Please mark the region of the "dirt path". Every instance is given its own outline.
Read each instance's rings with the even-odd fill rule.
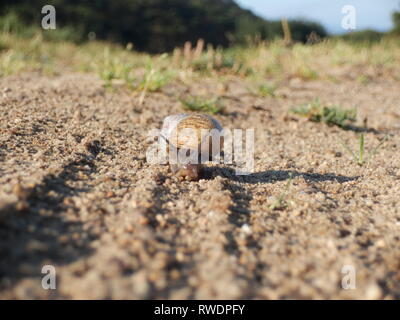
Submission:
[[[225,128],[255,128],[255,173],[249,176],[236,176],[231,166],[207,167],[206,179],[196,182],[178,182],[165,167],[146,164],[145,152],[150,142],[146,137],[149,129],[159,128],[165,115],[183,112],[176,96],[187,90],[218,95],[219,86],[212,80],[198,80],[188,89],[183,85],[169,85],[160,93],[149,94],[141,107],[130,91],[122,89],[113,92],[102,87],[102,82],[92,75],[71,74],[50,78],[32,73],[0,79],[0,298],[43,298],[94,299],[113,298],[130,299],[153,298],[307,298],[400,298],[400,180],[399,133],[400,127],[399,82],[383,79],[364,84],[348,81],[340,83],[292,80],[279,90],[282,98],[260,98],[247,94],[239,78],[228,79],[225,95],[226,113],[217,117]],[[288,112],[291,107],[311,100],[318,96],[322,101],[357,107],[360,120],[367,116],[370,129],[365,133],[366,149],[371,151],[387,133],[391,137],[366,166],[358,166],[339,143],[343,140],[356,150],[358,143],[357,133],[299,119]],[[41,288],[42,265],[54,265],[57,272],[57,290],[45,290]],[[342,290],[342,268],[347,265],[353,266],[356,273],[356,290]],[[269,209],[284,192],[287,206],[278,211]]]

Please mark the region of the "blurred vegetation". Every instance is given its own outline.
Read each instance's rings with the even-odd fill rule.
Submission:
[[[133,90],[160,91],[168,82],[179,81],[185,83],[197,77],[208,77],[233,75],[248,78],[250,90],[255,95],[275,97],[281,96],[276,85],[292,78],[300,78],[304,80],[323,79],[336,82],[345,75],[365,85],[377,76],[387,76],[400,81],[400,37],[389,36],[372,43],[348,41],[328,38],[313,45],[298,43],[288,46],[282,39],[266,42],[254,43],[248,46],[236,46],[225,49],[220,48],[216,49],[199,40],[194,47],[187,45],[182,48],[176,48],[173,52],[159,55],[136,52],[130,45],[124,46],[101,41],[91,41],[77,45],[69,41],[49,41],[42,32],[33,33],[32,36],[24,38],[10,33],[0,31],[0,76],[5,76],[23,71],[38,71],[53,74],[65,70],[96,73],[108,86],[124,84]]]
[[[87,40],[89,34],[100,40],[105,40],[124,44],[133,43],[135,50],[154,52],[165,52],[181,46],[187,41],[194,43],[199,39],[204,39],[206,43],[225,47],[231,44],[246,44],[254,39],[265,40],[271,40],[282,37],[282,27],[280,21],[267,21],[255,15],[251,11],[242,9],[232,0],[95,0],[91,1],[81,0],[2,0],[0,4],[0,29],[27,37],[31,37],[35,30],[40,28],[43,15],[40,9],[45,5],[50,4],[56,8],[57,16],[57,30],[41,30],[45,38],[51,40],[71,40],[77,42]],[[322,38],[327,35],[325,29],[317,23],[296,20],[289,23],[294,41],[306,42],[311,33]]]
[[[292,112],[302,116],[307,117],[310,121],[317,122],[321,122],[325,123],[329,125],[335,125],[342,128],[346,128],[352,123],[356,121],[356,109],[344,109],[340,106],[332,105],[334,106],[327,106],[322,104],[318,98],[310,102],[299,107],[291,109]]]
[[[293,41],[288,43],[283,35],[284,23],[244,18],[252,14],[239,8],[231,1],[216,0],[213,3],[234,8],[245,14],[234,18],[235,35],[227,33],[225,41],[234,45],[225,48],[216,46],[206,38],[196,38],[203,34],[198,33],[190,38],[192,42],[185,41],[186,35],[180,38],[164,30],[158,22],[153,24],[161,27],[159,35],[171,36],[173,40],[170,45],[173,51],[162,54],[145,53],[136,50],[138,42],[117,43],[113,41],[104,41],[99,37],[90,41],[83,41],[90,22],[85,22],[86,26],[78,24],[74,26],[61,23],[69,11],[57,10],[57,29],[45,31],[40,28],[41,10],[32,11],[33,4],[42,3],[38,0],[29,2],[13,0],[0,3],[0,76],[5,76],[23,71],[36,71],[53,74],[67,70],[96,73],[107,87],[124,86],[144,96],[149,92],[161,91],[172,82],[188,83],[197,77],[224,77],[232,75],[247,78],[250,93],[263,97],[277,98],[286,96],[281,94],[282,84],[293,78],[299,78],[305,80],[323,79],[336,82],[345,76],[367,86],[377,76],[386,76],[400,81],[400,58],[399,13],[393,14],[394,29],[373,41],[350,41],[348,36],[319,38],[316,33],[305,42]],[[79,0],[64,1],[58,0],[59,4],[84,12],[90,17],[94,14],[86,2]],[[148,8],[149,3],[155,4],[159,0],[145,1],[133,0],[128,2]],[[252,39],[244,30],[251,30],[264,30],[264,34],[260,33]],[[202,108],[202,101],[193,100],[189,108]],[[157,51],[165,47],[154,48],[151,40],[142,43],[144,49],[148,45]],[[90,7],[102,4],[109,5],[110,1],[92,1]],[[207,0],[186,1],[187,5],[195,3],[199,6]],[[103,14],[103,24],[109,25],[108,12]],[[153,27],[143,25],[141,30],[148,32]],[[290,33],[296,38],[297,28],[291,28]],[[203,105],[211,105],[210,111],[217,110],[212,103]],[[38,19],[36,27],[29,23]],[[11,8],[23,8],[17,13]],[[237,26],[248,24],[247,28]],[[116,28],[109,31],[118,33]],[[211,20],[211,16],[201,18]],[[181,1],[170,1],[176,4]],[[262,38],[273,38],[267,41]],[[181,25],[187,27],[178,19]],[[106,33],[103,38],[108,39]]]
[[[342,39],[354,42],[376,42],[381,40],[381,39],[385,34],[386,33],[376,31],[374,30],[369,29],[360,31],[356,32],[353,32],[340,36]]]
[[[391,33],[394,34],[400,35],[400,12],[394,12],[392,15],[392,19],[394,26],[394,27]]]
[[[184,110],[194,111],[195,112],[203,112],[213,114],[222,113],[223,109],[224,111],[224,106],[222,106],[219,102],[217,98],[207,99],[206,99],[202,97],[190,97],[188,98],[181,98],[179,99],[182,105]]]

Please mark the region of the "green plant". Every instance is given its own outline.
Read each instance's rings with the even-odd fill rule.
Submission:
[[[103,68],[100,72],[100,76],[103,81],[104,79],[105,85],[106,87],[110,87],[113,79],[117,77],[116,76],[115,70],[113,66],[109,65],[107,68]]]
[[[314,80],[318,78],[318,73],[314,70],[307,66],[303,66],[299,67],[296,74],[300,77],[305,80]]]
[[[379,144],[368,153],[367,157],[365,157],[365,138],[363,133],[362,132],[359,136],[359,151],[357,156],[353,151],[344,141],[340,140],[341,145],[345,148],[345,150],[349,152],[349,153],[357,164],[360,166],[362,166],[368,162],[378,151],[384,143],[388,140],[389,136],[387,134],[382,140]]]
[[[107,87],[111,87],[112,80],[117,78],[118,77],[117,72],[117,66],[118,62],[114,59],[111,58],[110,49],[111,48],[106,47],[105,49],[104,47],[103,58],[101,64],[98,71],[100,78],[105,82],[105,86]]]
[[[191,98],[183,99],[185,98],[180,98],[179,100],[182,104],[184,109],[187,110],[199,112],[204,112],[212,114],[222,113],[224,107],[223,106],[219,104],[218,98],[206,99],[205,99],[201,97],[189,97]]]
[[[269,209],[272,210],[281,210],[287,207],[288,206],[288,202],[286,201],[286,197],[290,187],[292,183],[293,177],[292,173],[290,171],[289,176],[289,178],[287,182],[283,191],[273,204],[269,206]]]
[[[370,81],[371,83],[371,81],[370,77],[369,77],[365,75],[361,75],[357,77],[357,81],[361,84],[365,85],[369,83]]]
[[[291,111],[296,114],[307,117],[310,121],[317,122],[323,122],[329,125],[336,125],[342,128],[347,128],[352,121],[353,123],[356,119],[356,109],[344,109],[339,106],[334,105],[332,106],[328,106],[322,105],[318,98],[311,102],[296,108],[292,108]]]
[[[258,94],[261,96],[266,97],[270,96],[271,97],[275,97],[275,91],[277,88],[278,87],[274,84],[270,83],[266,83],[264,84],[260,84],[262,85],[258,86]]]
[[[114,80],[118,80],[122,83],[127,85],[130,88],[136,88],[136,77],[133,72],[135,65],[127,59],[123,59],[123,58],[116,55],[115,57],[110,51],[110,47],[106,47],[104,51],[101,63],[97,66],[100,77],[105,82],[105,86],[111,88]]]
[[[150,92],[154,92],[158,91],[164,86],[171,80],[171,74],[166,71],[162,71],[157,69],[152,68],[148,68],[141,82],[139,83],[138,88],[140,90],[145,90]]]
[[[139,105],[142,105],[144,101],[147,92],[154,92],[158,91],[166,84],[171,80],[172,76],[171,71],[164,70],[160,68],[155,68],[153,61],[149,59],[145,73],[142,81],[138,85],[137,89],[141,90],[141,94],[139,100]],[[163,54],[156,60],[160,63],[164,61],[168,56],[167,54]]]
[[[205,71],[215,70],[228,69],[232,69],[235,65],[235,60],[231,57],[227,57],[221,52],[216,52],[211,55],[203,54],[198,58],[190,62],[191,67],[196,71],[204,72]]]

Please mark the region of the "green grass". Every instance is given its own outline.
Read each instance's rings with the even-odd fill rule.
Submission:
[[[344,149],[351,155],[354,162],[361,166],[365,165],[366,163],[370,161],[372,157],[376,154],[382,146],[389,138],[388,134],[382,139],[378,145],[374,148],[365,156],[366,152],[365,147],[365,137],[363,133],[362,132],[359,136],[359,144],[358,153],[355,153],[344,141],[340,140],[340,142]]]
[[[319,77],[317,72],[308,66],[303,65],[299,67],[296,72],[296,75],[305,80],[315,80]]]
[[[293,177],[292,173],[290,171],[289,175],[289,179],[288,179],[284,189],[283,191],[274,203],[271,205],[269,207],[270,210],[282,210],[288,207],[288,201],[286,200],[287,194],[289,190],[292,183]]]
[[[358,76],[356,80],[361,84],[365,85],[371,82],[371,78],[365,75],[362,75]]]
[[[256,95],[258,95],[262,97],[274,97],[276,96],[275,92],[277,88],[277,87],[275,84],[271,83],[265,83],[258,85],[255,89],[251,88],[249,88],[250,92]]]
[[[100,77],[105,83],[105,87],[112,87],[113,80],[120,80],[129,87],[133,88],[135,85],[136,78],[132,72],[133,68],[132,64],[128,63],[122,63],[117,60],[107,61],[102,67],[100,67],[98,72]]]
[[[296,108],[292,108],[291,111],[296,114],[306,117],[311,121],[316,122],[322,122],[328,125],[335,125],[342,128],[346,128],[352,123],[356,121],[356,109],[344,109],[341,107],[336,105],[328,106],[322,104],[319,99],[315,99],[308,103]]]
[[[172,73],[165,70],[154,69],[152,67],[147,69],[145,74],[143,78],[140,82],[138,86],[139,91],[140,90],[146,90],[149,92],[155,92],[159,91],[169,82],[173,79],[173,77]]]
[[[179,100],[181,103],[184,109],[187,110],[197,112],[202,112],[211,114],[215,114],[220,113],[222,112],[224,108],[219,102],[218,98],[206,99],[202,97],[190,97],[188,98],[180,98]]]
[[[135,74],[135,71],[138,67],[143,69],[143,65],[135,63],[130,59],[118,55],[114,56],[107,47],[104,52],[104,57],[102,62],[98,67],[98,73],[102,80],[104,80],[106,87],[112,87],[114,80],[117,80],[123,83],[133,90],[149,92],[155,92],[159,91],[170,81],[174,78],[174,74],[173,70],[167,70],[156,65],[157,62],[166,58],[166,55],[162,55],[158,58],[154,58],[155,62],[148,58],[147,64],[142,76]]]

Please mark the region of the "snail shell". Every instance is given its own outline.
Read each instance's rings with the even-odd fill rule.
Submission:
[[[200,171],[201,167],[200,158],[203,153],[208,154],[211,159],[217,155],[212,153],[215,152],[221,151],[223,147],[223,138],[218,138],[219,147],[214,150],[212,145],[213,141],[213,133],[222,131],[222,127],[219,122],[210,116],[203,114],[178,114],[176,115],[172,115],[165,118],[161,132],[161,136],[168,142],[168,147],[177,151],[182,150],[189,150],[197,153],[197,159],[196,163],[189,163],[183,164],[178,162],[171,165],[171,170],[180,178],[191,180],[197,180],[200,175]]]

